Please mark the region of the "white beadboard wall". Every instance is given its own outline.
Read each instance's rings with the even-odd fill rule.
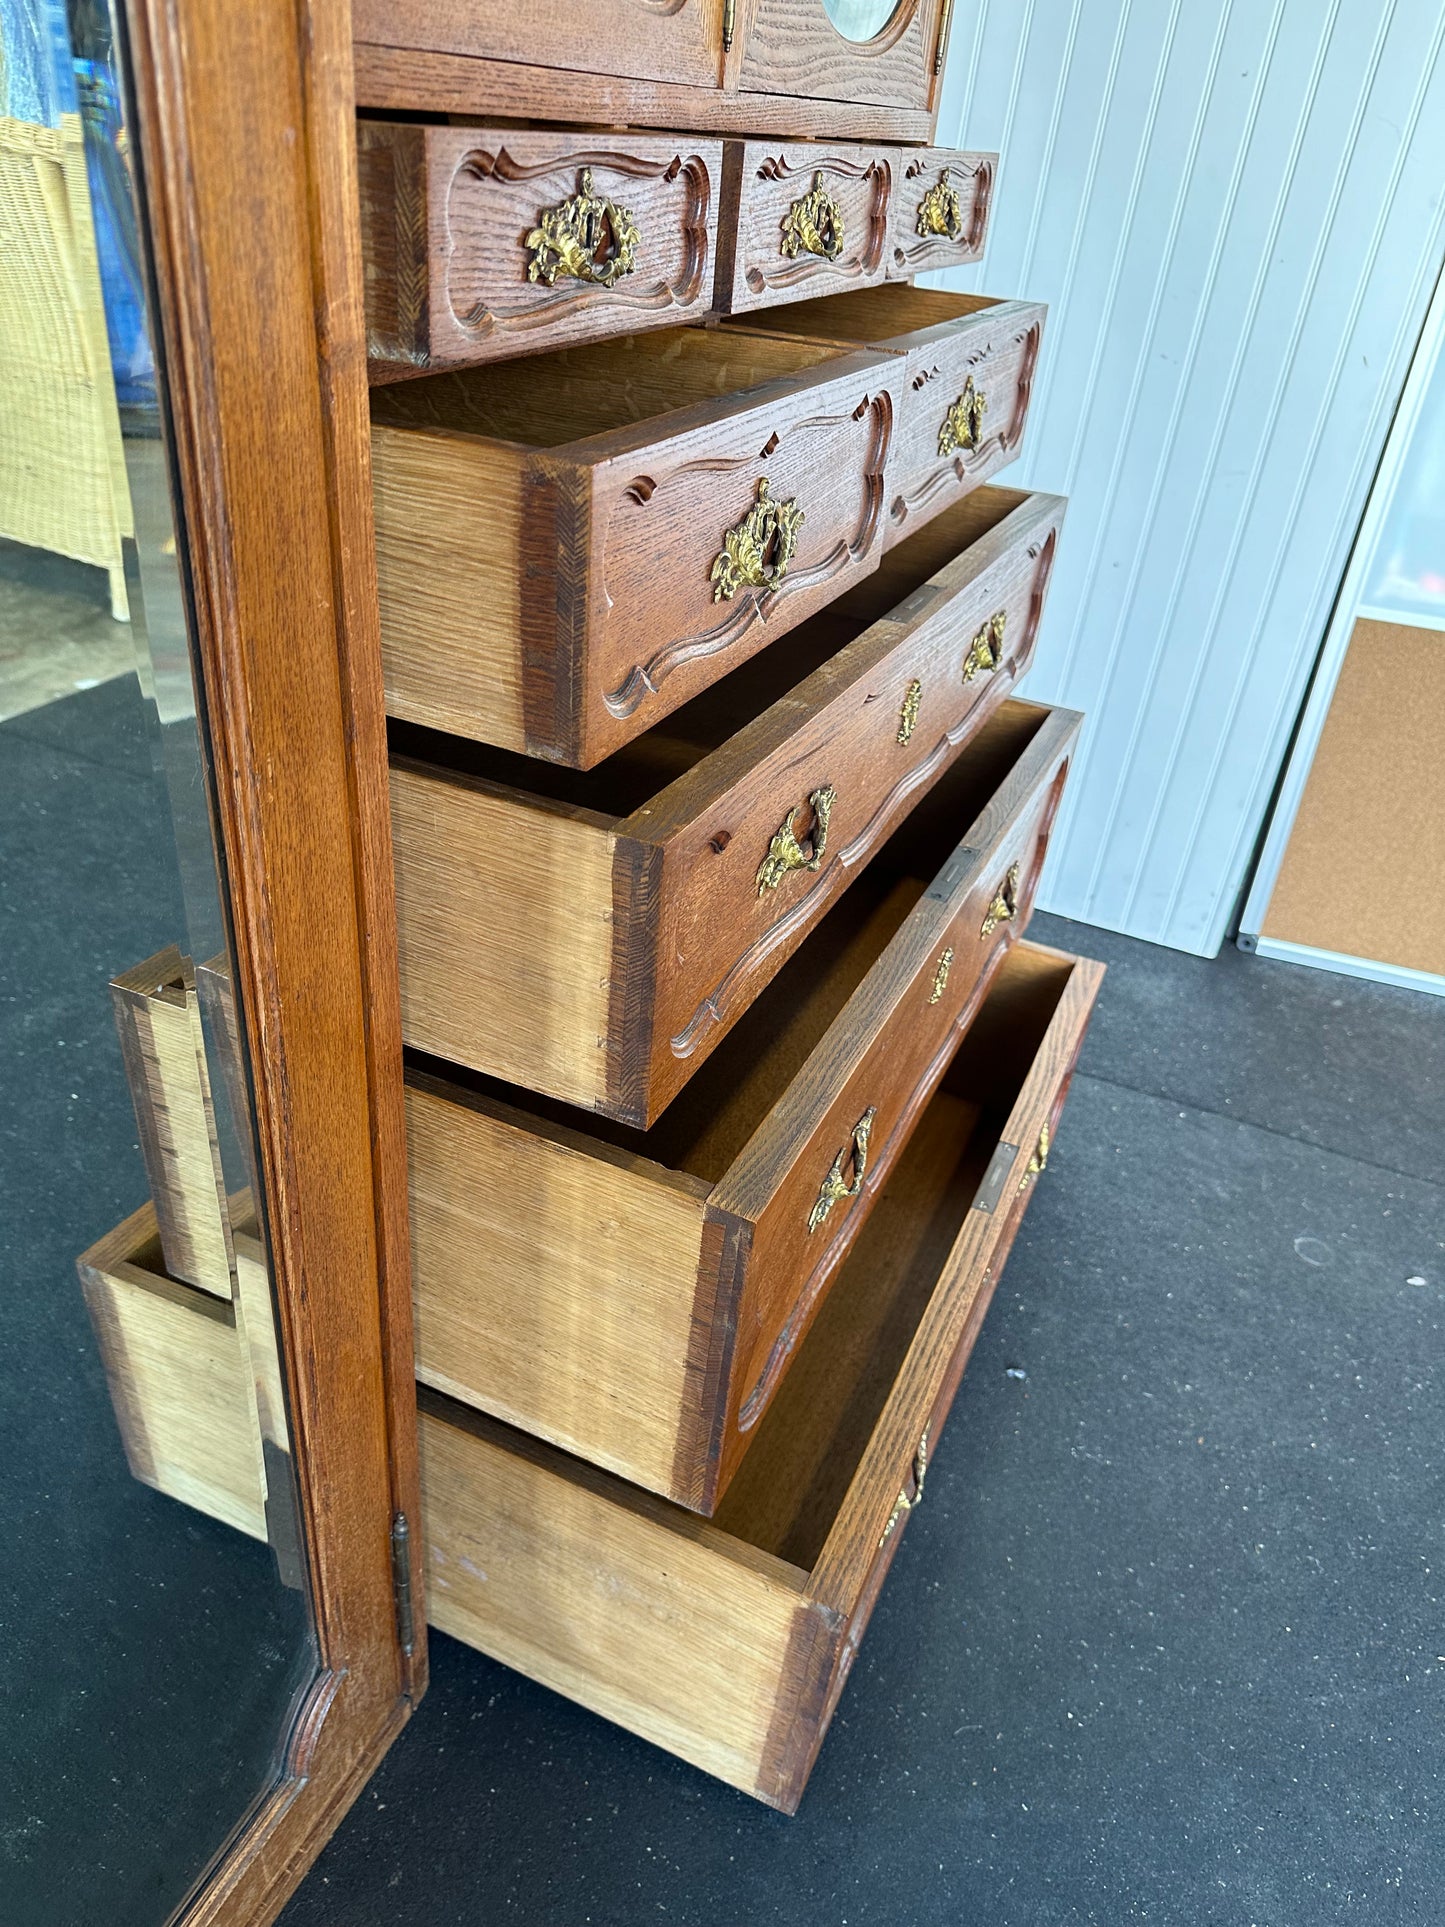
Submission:
[[[1052,910],[1193,952],[1214,955],[1229,930],[1445,248],[1445,6],[1426,0],[958,0],[937,138],[1003,154],[988,251],[978,268],[931,279],[962,289],[1048,301],[1051,310],[1025,456],[1001,481],[1067,492],[1072,502],[1029,696],[1083,708],[1089,719],[1040,899]]]

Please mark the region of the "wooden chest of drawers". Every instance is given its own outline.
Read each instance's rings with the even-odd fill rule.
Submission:
[[[863,345],[890,350],[904,358],[903,401],[888,470],[887,542],[897,541],[938,510],[998,472],[1021,453],[1047,311],[1042,304],[946,293],[907,286],[886,286],[809,301],[726,324],[729,329],[779,333],[843,350]]]
[[[448,739],[419,738],[417,748],[444,760],[394,762],[393,801],[405,1038],[414,1047],[629,1123],[649,1126],[928,786],[1030,665],[1065,505],[1060,499],[998,490],[967,498],[889,553],[885,565],[787,639],[584,779],[472,753]]]
[[[1102,968],[1024,943],[1015,946],[837,1279],[716,1518],[708,1522],[448,1399],[423,1391],[420,1423],[429,1616],[433,1624],[776,1807],[795,1811],[890,1564],[921,1501],[949,1408],[1020,1222],[1058,1132],[1062,1108]],[[264,1533],[264,1490],[243,1352],[231,1307],[160,1275],[153,1214],[130,1219],[81,1262],[134,1472],[149,1483],[247,1532]]]
[[[875,568],[881,549],[886,467],[896,411],[901,358],[790,340],[735,337],[718,330],[678,329],[509,363],[504,380],[487,368],[391,385],[374,393],[373,459],[384,671],[389,714],[548,759],[589,768]]]
[[[698,1511],[711,1512],[747,1451],[800,1339],[1002,958],[1026,924],[1079,719],[1071,713],[1011,702],[997,713],[651,1130],[584,1132],[574,1112],[529,1102],[494,1083],[415,1075],[408,1103],[419,1378]]]

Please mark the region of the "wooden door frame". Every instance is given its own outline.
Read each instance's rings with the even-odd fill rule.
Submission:
[[[214,775],[219,853],[234,933],[235,977],[253,1074],[255,1116],[319,1667],[285,1750],[280,1772],[175,1917],[194,1927],[271,1922],[425,1690],[426,1671],[396,931],[370,486],[369,430],[349,6],[345,0],[124,0],[135,161],[147,242],[182,564],[198,666],[201,725]],[[401,1634],[392,1556],[396,1514],[410,1525],[405,1567],[415,1605],[410,1651]]]

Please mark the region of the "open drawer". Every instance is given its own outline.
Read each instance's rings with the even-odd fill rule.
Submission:
[[[700,1512],[711,1514],[750,1447],[809,1325],[1003,958],[1027,924],[1079,721],[1074,713],[1009,701],[996,714],[649,1131],[600,1122],[433,1061],[409,1072],[408,1119],[417,1375],[429,1384]]]
[[[767,330],[842,350],[864,346],[887,349],[904,357],[903,397],[888,474],[887,543],[893,543],[1013,461],[1021,452],[1047,313],[1045,305],[894,285],[863,289],[785,307],[727,324],[724,331]]]
[[[723,148],[720,140],[493,125],[446,125],[362,120],[357,129],[369,357],[374,375],[388,378],[422,369],[469,365],[704,316],[713,298]]]
[[[565,349],[494,368],[435,374],[372,391],[372,455],[384,683],[390,715],[575,767],[590,768],[866,575],[880,560],[886,467],[899,400],[900,358],[809,341],[682,328]]]
[[[451,1401],[423,1393],[420,1429],[431,1623],[769,1803],[795,1810],[881,1584],[922,1491],[927,1463],[1053,1135],[1102,971],[1101,966],[1023,944],[1016,946],[855,1247],[713,1523],[703,1522]]]
[[[578,775],[438,735],[395,728],[392,783],[404,1037],[415,1048],[630,1124],[649,1126],[1031,664],[1065,504],[1058,498],[984,489],[936,519],[838,602],[592,772]]]

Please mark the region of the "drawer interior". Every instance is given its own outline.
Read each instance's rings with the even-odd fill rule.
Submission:
[[[955,503],[885,554],[879,567],[833,603],[590,771],[577,771],[393,719],[388,738],[396,754],[596,812],[618,823],[647,803],[828,662],[838,652],[993,529],[1030,498],[1023,491],[983,487]]]
[[[964,1044],[916,1129],[774,1399],[714,1518],[717,1527],[806,1571],[816,1565],[935,1288],[1071,977],[1074,959],[1021,944],[1011,951]]]
[[[720,1181],[953,852],[1052,713],[1043,707],[1012,700],[1004,704],[846,892],[649,1130],[641,1130],[588,1114],[584,1125],[590,1135],[676,1171],[689,1172],[710,1186]],[[502,1102],[515,1101],[514,1094],[497,1081],[447,1065],[417,1059],[448,1080],[456,1093],[474,1089]],[[530,1114],[575,1129],[579,1113],[562,1103],[529,1095]]]
[[[1033,1063],[1069,986],[1076,959],[1021,943],[1012,949],[957,1059],[920,1120],[798,1352],[718,1510],[707,1523],[429,1389],[418,1387],[422,1409],[466,1432],[510,1442],[568,1479],[584,1482],[626,1510],[660,1518],[743,1561],[760,1554],[785,1563],[801,1591],[839,1521],[853,1482]]]
[[[726,398],[836,357],[841,350],[835,343],[745,335],[694,327],[680,327],[559,350],[509,362],[433,375],[372,390],[372,420],[381,425],[476,434],[535,447],[553,447],[657,418],[705,401]]]
[[[778,306],[761,315],[742,318],[728,328],[747,325],[788,335],[857,346],[887,343],[894,338],[978,314],[1000,305],[998,298],[893,284],[879,286]]]

